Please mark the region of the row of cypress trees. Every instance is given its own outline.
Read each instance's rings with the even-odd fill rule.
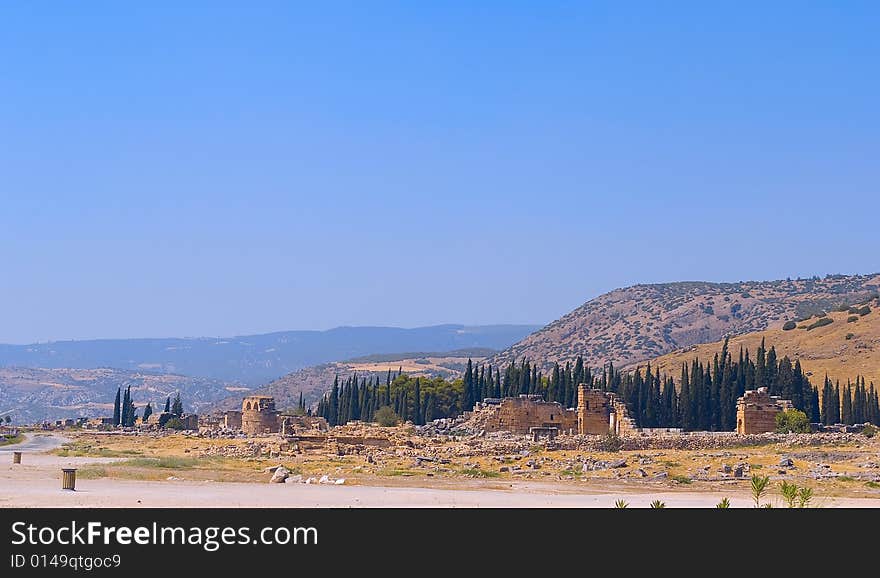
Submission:
[[[118,388],[115,396],[114,403],[113,424],[125,427],[132,427],[138,419],[137,407],[134,403],[131,394],[131,386],[129,385],[123,394],[121,388]],[[171,396],[167,396],[164,408],[164,412],[169,413],[176,417],[180,417],[184,412],[180,392],[177,392],[172,402]],[[148,402],[143,411],[142,421],[146,422],[153,413],[152,404]]]
[[[639,427],[677,427],[689,431],[733,431],[736,427],[736,401],[746,390],[766,387],[770,394],[789,400],[814,423],[880,423],[878,392],[861,377],[843,387],[826,378],[821,392],[809,380],[798,360],[792,362],[786,355],[780,359],[774,347],[767,349],[763,341],[753,356],[743,347],[734,357],[725,341],[721,350],[708,364],[696,359],[682,365],[678,382],[649,365],[632,371],[619,371],[610,363],[595,375],[578,356],[574,363],[554,364],[548,376],[528,360],[509,363],[504,371],[491,365],[475,364],[469,359],[461,379],[448,381],[441,378],[411,377],[401,371],[388,371],[383,385],[378,376],[350,376],[342,383],[337,376],[330,390],[318,403],[316,414],[325,417],[332,426],[352,420],[372,421],[378,408],[390,407],[401,420],[421,424],[442,417],[453,417],[473,408],[475,403],[484,399],[530,394],[571,407],[577,406],[577,385],[583,383],[617,394],[627,406],[631,416]]]

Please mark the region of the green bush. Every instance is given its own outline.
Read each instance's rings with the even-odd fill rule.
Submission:
[[[848,305],[842,304],[834,309],[835,311],[840,312],[846,312],[850,308]]]
[[[810,424],[807,415],[801,411],[792,409],[776,414],[776,433],[811,433]]]
[[[822,317],[813,323],[807,326],[807,330],[811,330],[817,328],[829,325],[833,323],[832,319],[828,317]]]
[[[866,305],[859,309],[858,314],[862,316],[868,315],[871,311],[870,307]]]
[[[878,428],[872,424],[868,424],[861,432],[865,437],[871,438],[875,436],[879,431],[880,433],[880,428]]]
[[[795,321],[788,321],[783,325],[782,330],[787,331],[795,329],[797,325]]]
[[[399,417],[393,409],[387,406],[383,406],[377,410],[374,416],[375,421],[381,426],[389,427],[397,425],[401,421]]]
[[[855,315],[854,315],[847,317],[847,323],[851,323],[855,322],[859,320],[859,317]]]
[[[854,336],[854,334],[852,333],[847,333],[845,337],[846,340],[851,340]]]
[[[180,419],[176,417],[172,417],[165,422],[164,427],[168,429],[181,430],[185,429],[183,423]]]
[[[853,314],[858,314],[859,312],[859,307],[855,306],[853,306],[848,308],[848,313]]]

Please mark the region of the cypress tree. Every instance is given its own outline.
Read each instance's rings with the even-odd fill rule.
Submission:
[[[820,417],[819,394],[817,387],[811,387],[811,399],[809,416],[812,423],[820,423]]]
[[[113,420],[113,425],[121,425],[121,404],[120,400],[121,392],[121,388],[118,388],[116,394],[114,403]]]
[[[849,381],[842,392],[843,396],[842,401],[841,420],[843,424],[850,425],[854,423],[853,421],[851,387]]]
[[[172,402],[171,413],[177,417],[181,417],[184,411],[181,398],[179,390]]]
[[[413,420],[415,424],[420,425],[424,423],[422,420],[421,393],[420,384],[420,378],[416,377],[414,388],[414,399]]]
[[[164,407],[164,413],[170,413],[170,405],[171,401],[170,396],[166,398],[166,401]]]
[[[142,420],[145,424],[149,418],[152,414],[153,412],[152,408],[151,403],[148,402],[144,409],[142,419]]]
[[[130,386],[128,386],[123,396],[120,414],[120,425],[128,427],[130,408]]]

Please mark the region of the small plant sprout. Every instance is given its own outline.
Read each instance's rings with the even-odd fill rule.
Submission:
[[[764,495],[769,485],[770,480],[768,476],[761,476],[754,474],[751,479],[751,489],[756,508],[761,507],[760,499]]]
[[[799,489],[798,498],[798,508],[808,508],[813,496],[813,488],[803,487]]]
[[[795,484],[783,481],[780,490],[783,498],[788,508],[795,508],[798,498],[798,493],[799,487]]]

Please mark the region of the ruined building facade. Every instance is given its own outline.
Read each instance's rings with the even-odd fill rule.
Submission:
[[[624,404],[612,393],[592,388],[585,384],[580,384],[578,388],[577,425],[577,434],[584,434],[601,435],[611,433],[619,435],[626,435],[637,430],[633,419],[629,417]]]
[[[776,423],[776,415],[793,408],[792,402],[775,396],[770,396],[766,387],[762,387],[755,390],[747,390],[742,397],[738,398],[736,415],[737,429],[737,434],[754,434],[771,432],[775,431]]]
[[[244,398],[242,403],[241,420],[241,428],[242,432],[248,435],[260,435],[268,433],[276,433],[280,431],[279,412],[276,410],[274,398],[269,396],[250,396]]]
[[[581,434],[604,435],[610,433],[626,435],[637,431],[634,421],[628,417],[624,404],[612,393],[582,385],[578,388],[578,405],[576,409],[565,408],[557,402],[544,401],[540,395],[528,395],[499,399],[487,399],[476,404],[472,416],[472,426],[489,432],[505,431],[517,434],[548,435],[551,439],[557,434]]]
[[[498,399],[487,399],[477,405],[474,410],[474,415],[479,421],[481,428],[489,432],[498,431],[506,431],[519,434],[529,434],[533,428],[547,429],[556,428],[559,433],[573,433],[577,428],[577,416],[575,410],[567,409],[557,402],[546,402],[538,395],[519,395],[521,396]]]

